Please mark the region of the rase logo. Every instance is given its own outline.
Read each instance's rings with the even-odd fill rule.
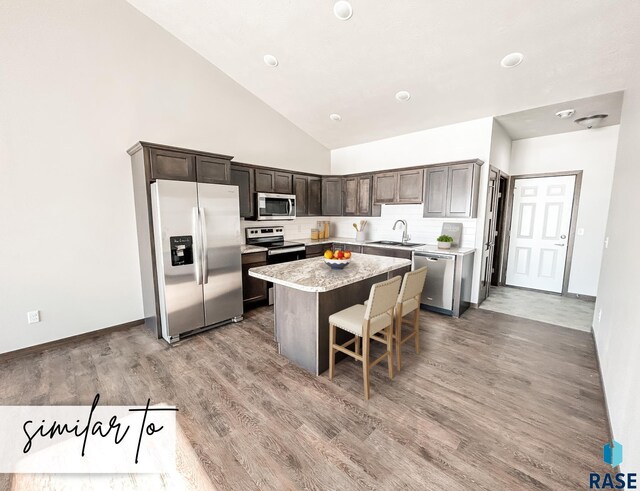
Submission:
[[[614,474],[610,473],[602,474],[590,472],[589,483],[590,489],[637,489],[637,473],[618,473]],[[613,467],[619,466],[622,462],[623,458],[623,446],[614,440],[610,443],[603,445],[603,461]]]

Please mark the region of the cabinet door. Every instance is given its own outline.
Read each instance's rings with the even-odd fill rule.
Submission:
[[[398,175],[394,172],[384,173],[374,174],[374,202],[379,204],[396,202],[397,196],[397,179]]]
[[[464,164],[452,165],[448,167],[448,175],[446,213],[446,217],[471,217],[472,213],[471,207],[473,196],[473,181],[474,163]]]
[[[343,186],[343,215],[346,216],[358,215],[358,178],[354,177],[346,177],[342,179]]]
[[[399,171],[398,174],[398,188],[397,203],[422,203],[423,199],[423,169]]]
[[[445,165],[441,167],[434,167],[426,168],[424,172],[425,176],[424,181],[424,202],[423,217],[445,217],[446,213],[448,169]]]
[[[275,188],[275,175],[274,171],[270,170],[259,169],[255,168],[255,184],[256,192],[274,192]]]
[[[179,180],[186,181],[196,181],[196,175],[195,156],[191,154],[175,151],[151,148],[150,153],[151,179],[156,179]]]
[[[265,263],[246,264],[242,266],[243,296],[243,302],[246,303],[255,302],[267,299],[268,293],[267,286],[267,282],[253,277],[248,274],[250,268],[267,265],[266,261]]]
[[[362,176],[358,178],[358,184],[357,189],[358,193],[357,200],[357,214],[360,216],[372,216],[372,196],[373,180],[372,176]]]
[[[329,178],[323,178],[322,183],[322,216],[341,216],[342,212],[342,178],[331,177]]]
[[[292,194],[292,174],[288,173],[275,171],[274,174],[274,190],[276,193],[287,194]]]
[[[308,216],[308,178],[305,176],[293,175],[293,190],[296,197],[296,216]]]
[[[308,177],[308,216],[322,216],[322,178]]]
[[[225,184],[229,183],[230,175],[230,163],[228,160],[211,157],[201,156],[196,156],[196,174],[198,182]]]
[[[230,168],[230,183],[239,187],[239,194],[240,216],[246,218],[250,218],[254,216],[254,173],[253,168],[243,166],[231,165]]]

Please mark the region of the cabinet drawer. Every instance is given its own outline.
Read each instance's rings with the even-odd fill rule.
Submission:
[[[326,244],[317,244],[306,246],[306,258],[313,257],[317,257],[323,255],[325,251],[332,248],[332,243]]]
[[[252,267],[256,267],[258,265],[255,263],[262,263],[262,262],[266,263],[267,259],[267,252],[256,252],[254,253],[250,253],[242,254],[242,264],[252,264],[251,268]]]
[[[385,248],[376,247],[370,246],[363,246],[363,253],[366,254],[376,255],[390,257],[401,258],[410,260],[412,257],[412,251],[399,249]]]
[[[151,179],[161,179],[191,181],[196,181],[196,174],[195,155],[181,152],[151,148],[150,155]]]

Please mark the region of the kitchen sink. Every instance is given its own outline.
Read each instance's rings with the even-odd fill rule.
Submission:
[[[380,241],[368,242],[367,244],[373,245],[377,244],[382,245],[398,246],[409,247],[419,247],[424,245],[426,244],[416,243],[404,243],[396,241],[387,241],[384,240]]]

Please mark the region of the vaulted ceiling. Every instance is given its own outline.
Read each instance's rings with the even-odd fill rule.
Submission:
[[[640,50],[640,0],[400,0],[351,0],[354,15],[346,22],[333,16],[333,0],[128,0],[131,4],[328,148],[336,148],[477,118],[510,113],[625,89],[630,70],[637,70],[637,57]],[[508,69],[500,67],[501,58],[512,51],[526,55],[521,66]],[[276,56],[280,64],[273,69],[262,61],[266,53]],[[395,99],[394,94],[402,89],[410,92],[412,98],[404,103]],[[343,120],[334,123],[328,115],[339,113]]]

